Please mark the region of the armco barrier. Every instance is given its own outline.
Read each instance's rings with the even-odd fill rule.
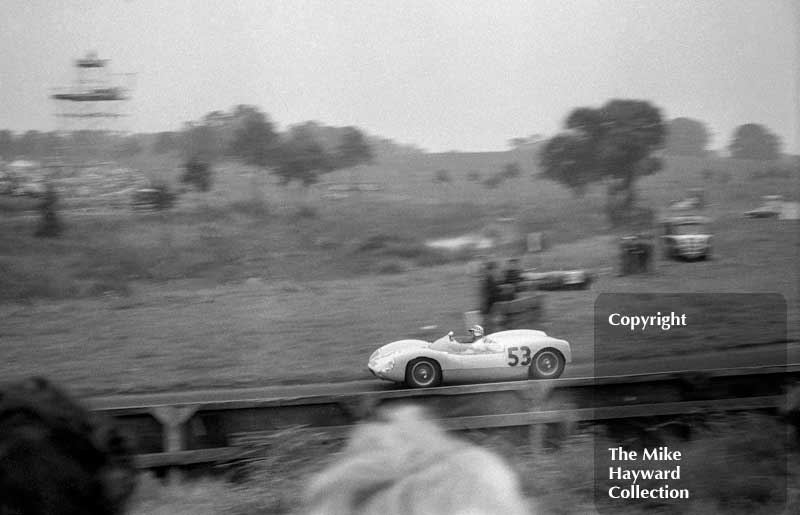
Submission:
[[[222,461],[235,455],[242,444],[276,432],[300,427],[342,434],[351,426],[381,408],[410,402],[425,407],[448,428],[454,430],[524,426],[550,423],[665,416],[713,411],[781,408],[787,387],[800,381],[800,365],[791,365],[605,377],[513,382],[441,387],[421,390],[397,390],[259,398],[251,398],[232,390],[225,400],[189,402],[167,401],[162,393],[157,403],[149,403],[150,395],[138,396],[136,405],[128,401],[116,404],[105,399],[101,407],[91,399],[85,400],[90,409],[114,418],[136,441],[137,463],[142,468],[167,468]]]

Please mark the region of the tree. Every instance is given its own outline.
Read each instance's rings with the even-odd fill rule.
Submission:
[[[216,140],[213,128],[204,124],[193,122],[189,122],[185,124],[183,132],[183,153],[188,156],[192,156],[210,162],[216,160],[219,156],[215,150],[215,144]]]
[[[319,179],[319,175],[332,171],[334,167],[331,162],[330,156],[325,152],[322,146],[309,131],[300,126],[291,129],[280,145],[277,155],[277,166],[273,168],[273,173],[278,176],[281,184],[285,186],[294,181],[298,181],[305,187],[315,184]]]
[[[372,150],[363,133],[358,128],[352,127],[346,127],[342,129],[341,140],[335,151],[335,164],[337,168],[349,168],[368,163],[372,161],[373,157]]]
[[[665,153],[677,155],[704,156],[707,152],[706,147],[709,141],[709,134],[705,126],[702,122],[692,119],[683,117],[679,117],[669,121],[667,127],[667,134],[665,148]]]
[[[257,107],[241,105],[235,109],[236,127],[229,148],[231,154],[240,158],[246,163],[263,168],[267,168],[273,165],[279,153],[278,148],[279,138],[275,131],[272,123],[265,113],[261,112]]]
[[[14,156],[14,135],[11,131],[7,130],[2,130],[0,133],[0,159],[12,160]]]
[[[539,156],[543,177],[562,183],[579,195],[583,194],[591,183],[607,182],[610,200],[618,194],[624,195],[621,205],[622,209],[629,213],[635,202],[635,182],[638,177],[656,172],[661,168],[660,160],[654,158],[652,154],[663,146],[666,132],[659,109],[645,101],[614,99],[599,108],[582,107],[572,111],[565,122],[566,131],[549,140]]]
[[[780,158],[781,144],[779,138],[765,127],[759,124],[749,123],[738,127],[734,132],[729,148],[732,157],[739,159],[773,160]]]

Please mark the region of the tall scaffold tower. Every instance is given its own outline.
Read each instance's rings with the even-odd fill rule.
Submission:
[[[85,57],[74,60],[75,78],[69,86],[56,88],[50,96],[56,106],[55,114],[60,138],[64,143],[58,151],[62,160],[72,157],[71,161],[92,156],[96,158],[102,154],[107,154],[102,147],[108,146],[109,137],[119,136],[126,133],[125,121],[132,90],[134,74],[116,74],[111,72],[108,59],[100,59],[95,52],[88,52]]]

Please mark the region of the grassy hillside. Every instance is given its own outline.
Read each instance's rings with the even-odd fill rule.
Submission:
[[[514,152],[424,155],[325,176],[323,182],[307,190],[280,187],[264,171],[231,164],[217,165],[214,189],[209,193],[186,192],[175,209],[159,213],[135,213],[123,206],[99,216],[68,210],[63,214],[67,232],[58,240],[33,239],[37,217],[11,217],[0,224],[0,301],[28,298],[86,296],[108,291],[125,292],[131,280],[159,281],[193,278],[225,282],[257,277],[267,280],[315,280],[358,276],[364,273],[400,272],[418,267],[472,259],[487,252],[448,254],[432,251],[423,244],[429,239],[486,231],[501,218],[520,234],[542,230],[551,244],[566,243],[613,232],[603,217],[604,195],[599,186],[579,199],[557,184],[536,178],[533,152]],[[712,218],[758,206],[762,195],[778,193],[796,199],[797,176],[788,178],[783,168],[747,161],[669,157],[664,171],[639,181],[640,203],[662,210],[669,201],[682,198],[691,187],[704,187]],[[513,162],[519,163],[523,174],[491,188],[469,178],[474,171],[486,178]],[[347,191],[331,197],[332,185],[372,183],[374,191]],[[161,162],[161,177],[176,183],[180,169]],[[436,171],[444,168],[450,173],[450,183],[435,182]]]
[[[477,306],[477,281],[467,260],[487,254],[503,258],[511,249],[448,254],[433,251],[423,245],[426,239],[484,231],[502,217],[514,217],[519,232],[544,231],[552,246],[543,253],[525,256],[526,265],[549,269],[587,267],[601,273],[592,290],[548,294],[545,320],[540,327],[573,343],[576,362],[590,362],[593,356],[592,309],[597,292],[778,292],[787,296],[791,337],[799,335],[797,278],[798,222],[742,219],[741,212],[756,206],[762,194],[781,192],[789,198],[796,194],[796,178],[753,176],[762,172],[751,163],[714,160],[670,159],[666,170],[640,182],[640,199],[660,208],[698,184],[706,186],[715,234],[714,260],[698,263],[658,262],[651,276],[615,277],[611,272],[616,264],[618,230],[609,230],[602,214],[604,198],[599,188],[578,200],[560,186],[523,176],[492,190],[457,179],[452,186],[475,196],[473,200],[442,195],[424,170],[374,192],[352,193],[338,200],[324,198],[325,184],[304,195],[283,191],[267,179],[253,187],[253,171],[232,165],[219,169],[216,187],[210,195],[185,194],[176,209],[161,213],[64,214],[67,229],[62,238],[51,240],[32,238],[37,218],[10,218],[0,223],[0,314],[5,353],[0,372],[12,377],[44,373],[82,392],[110,392],[354,379],[364,378],[363,359],[379,343],[398,337],[432,336],[419,328],[436,324],[438,332],[463,326],[463,313]],[[611,349],[616,359],[636,358],[627,347]],[[719,341],[699,350],[723,349],[738,342]],[[664,347],[665,355],[682,350]]]

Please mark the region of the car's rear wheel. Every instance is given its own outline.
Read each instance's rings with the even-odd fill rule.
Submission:
[[[419,358],[412,361],[407,365],[405,379],[406,385],[411,388],[421,388],[432,387],[440,385],[442,381],[442,374],[440,365],[435,360],[427,358]]]
[[[554,379],[561,376],[565,367],[565,358],[558,350],[551,348],[545,348],[538,352],[534,357],[529,370],[529,376],[533,379]]]

